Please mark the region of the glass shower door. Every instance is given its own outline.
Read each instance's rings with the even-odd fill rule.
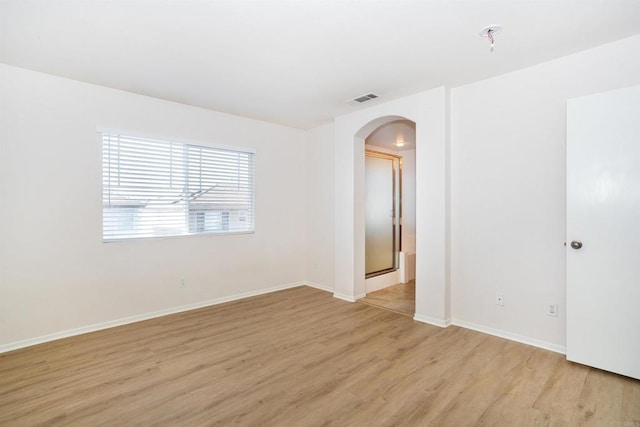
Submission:
[[[396,239],[395,226],[396,200],[395,196],[396,184],[396,168],[397,158],[377,153],[367,152],[365,158],[365,274],[369,276],[396,269]]]

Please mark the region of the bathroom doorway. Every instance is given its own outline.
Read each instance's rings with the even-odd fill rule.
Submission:
[[[373,131],[365,140],[365,171],[364,175],[365,199],[364,207],[365,215],[365,282],[366,296],[358,301],[412,316],[415,311],[415,227],[416,222],[415,207],[415,123],[409,120],[401,119],[384,124]]]

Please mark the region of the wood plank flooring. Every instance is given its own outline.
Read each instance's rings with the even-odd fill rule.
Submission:
[[[6,353],[0,355],[0,426],[62,425],[67,426],[184,426],[219,425],[309,426],[473,426],[601,426],[640,427],[640,381],[567,362],[562,355],[453,326],[443,329],[413,321],[410,317],[366,305],[346,303],[316,289],[302,287],[132,324]]]
[[[403,314],[413,316],[415,309],[415,280],[412,280],[405,284],[398,284],[367,294],[366,297],[359,299],[358,302],[382,308]]]

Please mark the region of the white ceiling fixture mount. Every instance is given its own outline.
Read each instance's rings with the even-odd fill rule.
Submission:
[[[490,25],[483,28],[478,34],[482,37],[487,37],[489,40],[491,45],[490,50],[492,53],[494,50],[494,36],[500,32],[502,31],[502,27],[500,25],[494,24],[495,25]]]

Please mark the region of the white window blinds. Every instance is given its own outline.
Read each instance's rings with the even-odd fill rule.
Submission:
[[[246,233],[254,231],[254,156],[252,152],[186,144],[170,141],[129,136],[113,133],[102,133],[103,155],[103,241],[110,241],[133,238],[188,235],[206,233]]]

